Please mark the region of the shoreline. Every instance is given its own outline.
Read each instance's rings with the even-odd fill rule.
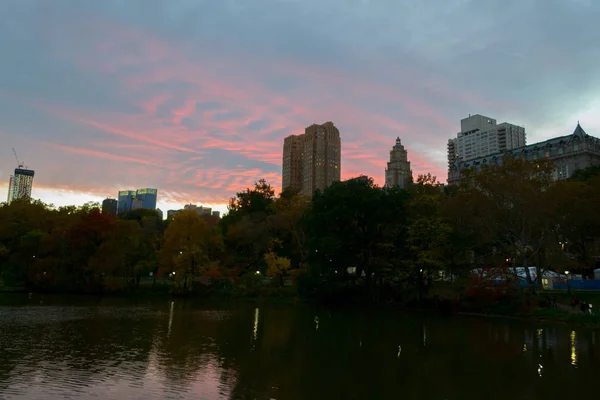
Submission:
[[[270,303],[274,305],[288,304],[287,305],[313,304],[321,306],[337,307],[352,310],[375,308],[381,309],[386,308],[405,312],[436,313],[442,317],[449,318],[456,316],[480,318],[506,319],[544,323],[575,325],[593,328],[600,328],[600,317],[596,314],[592,316],[578,313],[573,313],[557,308],[543,308],[538,310],[547,312],[554,309],[560,314],[547,316],[530,314],[503,314],[472,311],[457,311],[445,314],[441,313],[439,309],[401,306],[390,306],[384,307],[372,305],[357,306],[348,304],[339,304],[335,305],[316,302],[314,299],[297,296],[253,296],[245,294],[240,294],[227,296],[214,294],[204,296],[158,292],[85,293],[77,292],[65,293],[53,292],[31,292],[23,288],[11,288],[12,290],[0,290],[0,296],[6,295],[25,296],[48,296],[55,299],[61,297],[87,299],[99,298],[116,299],[126,299],[130,300],[159,298],[178,299],[194,301],[227,302],[231,301],[251,304],[256,303]],[[590,322],[589,318],[597,318]]]

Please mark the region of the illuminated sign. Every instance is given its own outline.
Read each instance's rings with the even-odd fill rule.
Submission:
[[[155,195],[157,194],[157,189],[139,189],[138,191],[137,189],[137,194],[140,195],[146,194]]]

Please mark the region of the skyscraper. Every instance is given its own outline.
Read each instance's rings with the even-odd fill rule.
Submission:
[[[10,177],[9,184],[9,190],[7,198],[7,203],[9,204],[13,201],[19,199],[27,199],[31,198],[31,194],[34,175],[34,171],[27,169],[19,167],[14,170],[14,175]]]
[[[127,190],[123,191],[118,191],[118,204],[117,211],[118,215],[120,215],[132,211],[133,201],[134,200],[136,191],[134,190]]]
[[[118,194],[118,215],[137,209],[144,209],[155,210],[157,202],[157,189],[145,188],[144,189],[120,191]]]
[[[282,175],[282,189],[297,189],[302,195],[312,195],[316,189],[323,190],[335,181],[339,181],[341,177],[341,141],[339,131],[332,122],[327,122],[321,125],[314,124],[306,128],[304,134],[288,136],[284,141]]]
[[[402,188],[406,187],[412,180],[412,172],[410,168],[410,162],[408,161],[407,152],[401,142],[400,138],[398,136],[395,144],[390,152],[390,160],[387,164],[387,167],[385,171],[385,186],[388,187],[398,186]]]
[[[136,191],[134,200],[132,205],[132,209],[140,209],[156,210],[157,200],[157,189],[149,188],[143,188]]]

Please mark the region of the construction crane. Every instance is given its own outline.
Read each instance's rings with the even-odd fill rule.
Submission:
[[[16,152],[14,148],[12,148],[13,153],[17,162],[18,168],[23,168],[24,164],[19,161],[21,160],[19,160]]]

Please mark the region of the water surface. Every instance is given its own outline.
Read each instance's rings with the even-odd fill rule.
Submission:
[[[0,296],[0,399],[280,399],[558,399],[597,396],[596,379],[600,370],[599,331],[558,325],[475,318],[442,318],[429,314],[401,314],[389,311],[345,311],[296,306],[213,305],[175,300],[130,300],[85,298]]]

